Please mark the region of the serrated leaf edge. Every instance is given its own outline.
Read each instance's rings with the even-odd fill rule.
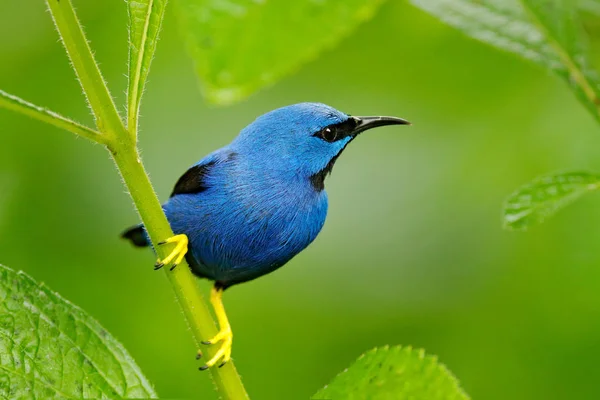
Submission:
[[[358,361],[369,355],[382,351],[389,351],[404,352],[408,354],[415,352],[417,352],[418,358],[422,360],[428,359],[432,361],[432,365],[439,368],[448,375],[455,385],[457,391],[467,400],[471,399],[461,386],[459,381],[444,363],[438,361],[438,357],[434,355],[427,355],[425,349],[421,348],[416,348],[416,349],[409,345],[408,346],[396,345],[393,346],[385,345],[380,347],[376,347],[363,353],[348,367],[343,370],[330,380],[330,383],[336,381],[341,376],[347,373],[349,369],[353,367]],[[318,400],[317,396],[324,390],[328,388],[330,384],[326,384],[310,398]]]
[[[542,216],[536,224],[521,226],[515,226],[512,224],[525,216],[533,214],[538,207],[525,209],[522,213],[515,216],[507,215],[506,211],[510,209],[511,200],[522,192],[534,187],[545,180],[563,175],[578,174],[586,174],[592,177],[594,177],[599,181],[595,184],[589,184],[587,187],[587,192],[580,195],[572,194],[561,199],[562,203],[556,211],[557,213],[561,209],[585,194],[600,189],[600,175],[593,173],[582,171],[563,171],[536,177],[531,181],[521,186],[508,196],[503,203],[502,212],[502,228],[508,231],[519,232],[524,232],[534,225],[537,225],[545,221],[554,214]]]
[[[21,270],[16,271],[4,265],[0,264],[0,270],[4,270],[23,278],[47,295],[51,296],[71,307],[73,312],[73,317],[88,327],[92,333],[99,339],[101,343],[106,344],[106,340],[99,335],[87,322],[80,319],[81,315],[85,316],[97,325],[98,329],[108,332],[97,320],[92,317],[81,308],[66,299],[56,292],[52,290],[43,282],[39,282],[25,272]],[[129,353],[125,349],[125,348],[114,336],[110,335],[110,341],[114,345],[122,350],[121,356],[128,362],[131,369],[136,375],[145,390],[151,398],[158,398],[153,386],[146,378],[137,365]],[[102,376],[109,386],[111,386],[108,380],[97,369],[98,373]],[[87,355],[80,350],[83,356],[87,358]],[[128,390],[134,387],[127,387]],[[74,315],[78,312],[80,315]]]

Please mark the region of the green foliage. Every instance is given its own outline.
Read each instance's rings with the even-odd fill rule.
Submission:
[[[81,310],[25,275],[0,266],[0,294],[3,308],[0,312],[0,331],[2,351],[0,379],[0,397],[85,398],[156,397],[154,391],[123,347],[96,322]],[[237,100],[289,73],[327,47],[332,46],[361,22],[370,18],[383,0],[327,0],[288,2],[201,0],[181,0],[197,58],[198,66],[209,96],[214,102],[225,103]],[[136,148],[139,108],[165,9],[166,0],[128,0],[130,31],[128,105],[128,121],[125,127],[100,71],[70,0],[45,0],[97,122],[97,131],[0,90],[0,107],[7,108],[70,131],[106,146],[110,151],[154,244],[173,235],[142,165]],[[316,396],[352,398],[381,398],[468,399],[448,370],[422,351],[388,347],[367,353],[348,371],[339,376]],[[166,271],[198,344],[205,338],[213,336],[214,326],[185,261],[176,271]],[[219,395],[228,399],[248,399],[247,395],[233,364],[229,362],[223,368],[211,369]],[[158,257],[164,257],[166,249],[157,247]]]
[[[572,0],[522,0],[523,5],[528,11],[540,32],[545,33],[546,38],[560,59],[562,66],[555,69],[566,81],[584,105],[600,123],[600,111],[598,107],[600,103],[600,81],[597,73],[592,67],[588,57],[587,40],[584,36],[576,7],[577,2]]]
[[[538,63],[561,76],[596,120],[600,123],[600,80],[597,72],[592,66],[587,53],[587,41],[579,19],[578,8],[594,13],[600,13],[600,0],[586,0],[580,3],[570,0],[411,0],[414,4],[474,38]],[[504,226],[509,229],[522,230],[545,219],[590,190],[596,189],[598,177],[587,173],[570,173],[541,178],[517,191],[507,201],[504,212]]]
[[[227,104],[237,101],[295,71],[303,64],[315,58],[325,49],[333,47],[361,23],[371,18],[383,0],[280,0],[268,1],[246,0],[231,1],[221,0],[177,0],[180,7],[179,13],[184,24],[184,34],[188,36],[189,46],[206,96],[212,103]]]
[[[507,199],[504,210],[504,226],[509,229],[524,230],[531,226],[541,222],[575,200],[587,193],[600,188],[600,175],[584,172],[569,172],[571,173],[556,174],[539,178],[519,189]]]
[[[504,50],[515,53],[527,59],[535,62],[555,72],[564,79],[577,96],[596,119],[600,121],[600,112],[598,108],[600,92],[600,81],[596,72],[592,69],[587,55],[586,42],[578,16],[575,2],[570,0],[411,0],[414,4],[470,36]]]
[[[128,107],[129,129],[138,128],[130,126],[137,124],[137,118],[142,95],[156,47],[159,33],[167,1],[168,0],[128,0],[129,24],[129,74],[128,97]]]
[[[95,320],[80,309],[25,274],[0,265],[0,360],[0,397],[5,398],[157,398],[156,393],[126,350]]]
[[[439,363],[435,357],[425,355],[424,350],[415,350],[409,347],[396,346],[391,348],[387,346],[382,348],[376,348],[360,356],[355,363],[336,377],[331,383],[314,395],[313,399],[328,399],[335,400],[339,399],[356,400],[362,399],[377,400],[465,400],[469,398],[460,387],[458,381],[444,365]]]

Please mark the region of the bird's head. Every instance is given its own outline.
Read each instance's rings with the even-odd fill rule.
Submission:
[[[244,129],[232,144],[237,150],[241,151],[260,167],[266,170],[276,171],[284,176],[292,176],[309,179],[317,190],[323,190],[325,177],[331,170],[336,160],[347,145],[359,134],[372,128],[388,125],[408,125],[408,121],[394,117],[358,117],[348,115],[324,104],[316,103],[300,103],[277,109],[262,115]]]

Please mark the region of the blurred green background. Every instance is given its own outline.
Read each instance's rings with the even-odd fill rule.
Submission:
[[[224,300],[235,332],[234,357],[248,390],[255,399],[306,399],[367,349],[384,344],[412,345],[437,355],[457,376],[474,399],[599,399],[600,353],[600,197],[590,195],[528,234],[501,231],[501,203],[511,191],[541,174],[558,170],[585,169],[600,171],[600,137],[597,126],[562,83],[546,71],[472,40],[405,3],[389,1],[378,14],[336,48],[276,85],[233,107],[213,108],[203,102],[171,9],[168,13],[142,108],[141,149],[156,190],[164,201],[180,173],[207,153],[229,142],[241,128],[269,109],[301,101],[321,101],[352,114],[389,114],[407,118],[415,124],[411,129],[384,129],[365,136],[348,148],[327,184],[331,207],[325,228],[315,243],[276,273],[229,290]],[[163,397],[215,398],[207,375],[198,371],[193,343],[164,274],[152,272],[152,252],[136,250],[117,237],[123,228],[138,222],[132,205],[107,154],[98,145],[0,109],[0,263],[26,271],[93,315],[126,346]],[[38,0],[0,1],[0,88],[87,123],[93,124],[44,4]],[[112,92],[123,105],[126,85],[127,33],[126,7],[122,0],[103,0],[76,4]]]

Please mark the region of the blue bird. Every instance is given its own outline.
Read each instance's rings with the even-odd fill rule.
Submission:
[[[328,205],[324,182],[343,150],[360,133],[372,128],[393,124],[408,125],[406,120],[394,117],[353,117],[326,105],[317,103],[301,103],[277,109],[261,116],[242,130],[230,144],[210,154],[185,172],[177,182],[169,200],[162,206],[175,235],[163,243],[175,243],[175,248],[170,255],[156,263],[156,270],[167,264],[173,268],[185,258],[196,276],[215,281],[210,297],[220,326],[220,332],[204,344],[222,343],[218,353],[200,369],[212,368],[220,359],[223,366],[231,357],[232,332],[222,302],[222,291],[233,285],[252,280],[273,271],[282,266],[311,243],[319,233],[325,221]],[[138,246],[149,246],[150,243],[142,225],[137,225],[121,234]]]

